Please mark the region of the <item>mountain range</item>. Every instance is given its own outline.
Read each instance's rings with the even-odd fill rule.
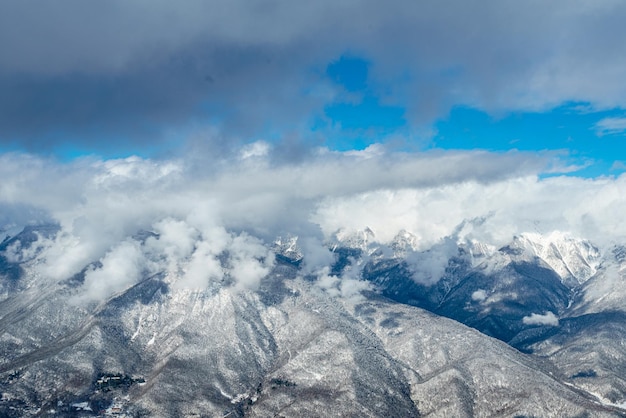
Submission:
[[[103,266],[96,260],[71,277],[53,281],[42,272],[45,242],[56,238],[60,228],[50,224],[7,229],[0,250],[0,416],[147,416],[296,417],[317,416],[356,417],[601,417],[626,416],[626,288],[623,284],[626,265],[626,247],[618,245],[601,249],[587,240],[557,231],[548,234],[519,233],[505,247],[448,236],[424,251],[413,234],[403,230],[391,242],[380,243],[373,230],[339,231],[325,245],[331,256],[328,265],[309,268],[298,236],[281,237],[266,246],[269,256],[250,253],[249,257],[270,266],[255,288],[241,287],[228,271],[232,258],[227,251],[216,256],[224,273],[201,288],[180,285],[182,272],[143,269],[136,280],[111,294],[86,300],[79,298],[92,272]],[[140,230],[131,239],[140,250],[161,239],[157,232]]]

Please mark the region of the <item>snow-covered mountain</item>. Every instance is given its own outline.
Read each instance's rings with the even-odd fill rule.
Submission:
[[[518,253],[523,257],[537,257],[547,264],[552,270],[558,274],[562,282],[569,287],[574,287],[585,282],[596,273],[600,262],[600,252],[593,244],[586,240],[575,238],[560,232],[556,231],[545,236],[537,233],[527,233],[516,236],[508,248],[513,253]]]
[[[312,266],[297,237],[279,238],[266,247],[274,254],[270,269],[269,256],[246,241],[205,262],[217,260],[222,271],[201,288],[179,285],[193,270],[193,257],[188,266],[159,271],[143,268],[138,280],[101,299],[80,298],[91,276],[111,259],[97,260],[69,279],[54,281],[42,275],[40,252],[59,230],[54,227],[29,227],[0,244],[0,415],[11,416],[261,416],[456,416],[626,416],[626,349],[622,337],[626,335],[626,291],[622,283],[626,251],[617,246],[605,253],[587,241],[560,232],[544,235],[521,233],[504,246],[448,238],[425,250],[413,234],[403,230],[392,242],[380,243],[371,228],[355,234],[343,232],[327,245],[332,254],[330,266]],[[154,251],[164,238],[155,231],[137,233],[126,250]],[[256,288],[241,287],[230,278],[231,271],[242,266],[253,272],[265,272]],[[133,269],[119,267],[108,272],[126,274]],[[259,262],[244,262],[242,253]]]
[[[445,272],[435,284],[429,285],[415,280],[414,270],[404,257],[373,262],[364,271],[364,277],[374,282],[381,293],[393,300],[427,309],[435,313],[454,319],[499,339],[522,351],[547,359],[563,374],[563,381],[569,385],[582,388],[607,404],[622,405],[626,395],[624,376],[626,353],[623,339],[626,334],[626,282],[626,252],[622,246],[616,246],[603,254],[589,241],[558,232],[546,235],[524,233],[514,237],[509,244],[499,248],[475,241],[458,243],[455,255],[449,258]]]

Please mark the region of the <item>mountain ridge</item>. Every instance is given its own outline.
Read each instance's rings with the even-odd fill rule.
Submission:
[[[416,242],[408,231],[401,232],[398,245],[378,246],[372,230],[354,247],[330,244],[335,261],[321,273],[313,273],[294,236],[277,240],[272,245],[277,260],[255,289],[237,288],[227,274],[201,290],[180,288],[177,274],[163,272],[147,276],[101,302],[77,302],[85,277],[51,283],[38,273],[38,259],[6,258],[8,248],[21,239],[19,234],[2,244],[2,299],[0,303],[0,351],[11,354],[0,363],[0,412],[10,416],[65,415],[83,416],[110,415],[119,410],[131,416],[190,416],[194,414],[218,416],[318,416],[323,411],[328,416],[484,416],[503,415],[576,416],[587,412],[599,416],[626,416],[622,403],[626,397],[626,364],[606,362],[610,355],[626,358],[618,342],[600,347],[596,344],[624,331],[624,314],[602,309],[579,311],[587,300],[578,296],[596,287],[615,285],[609,264],[620,270],[619,250],[604,254],[595,274],[574,288],[537,255],[537,248],[525,244],[512,249],[528,252],[510,255],[511,250],[475,243],[457,246],[438,281],[418,281],[410,263],[433,261],[432,255],[410,258]],[[31,230],[24,232],[20,248],[40,248],[33,243],[46,237]],[[543,315],[552,308],[558,323],[523,322],[533,314]],[[575,240],[582,256],[571,254],[572,260],[582,263],[592,247]],[[104,387],[99,381],[115,377],[126,383]],[[433,253],[446,254],[451,241],[447,242]],[[16,264],[19,268],[19,278],[9,277]]]

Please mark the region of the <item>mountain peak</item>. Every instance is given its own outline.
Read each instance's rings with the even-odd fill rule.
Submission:
[[[545,235],[535,233],[524,233],[515,237],[511,247],[523,249],[526,254],[538,257],[551,267],[561,278],[562,282],[570,287],[574,287],[585,282],[596,273],[600,263],[601,254],[599,249],[587,240],[575,237],[562,231],[554,231]]]

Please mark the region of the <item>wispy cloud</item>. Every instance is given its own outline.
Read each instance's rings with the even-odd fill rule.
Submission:
[[[610,168],[613,171],[626,171],[626,162],[622,161],[614,161]]]
[[[609,117],[602,119],[595,124],[595,131],[598,136],[617,135],[626,133],[626,117]]]

